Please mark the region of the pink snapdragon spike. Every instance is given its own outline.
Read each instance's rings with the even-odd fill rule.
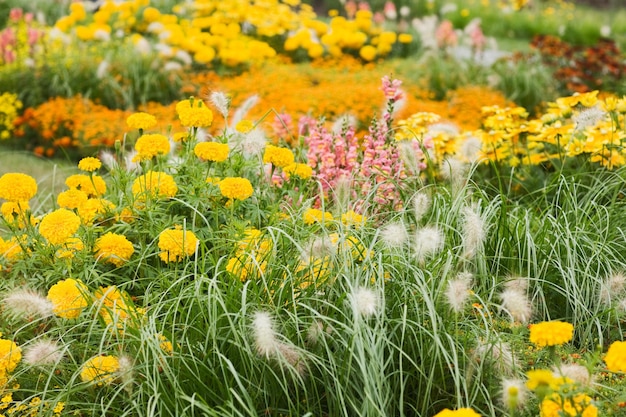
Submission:
[[[391,80],[389,76],[385,75],[382,79],[382,84],[381,89],[388,100],[398,101],[403,97],[403,93],[400,87],[403,81],[396,79]]]
[[[14,22],[18,22],[22,18],[23,14],[23,10],[20,8],[14,8],[10,10],[9,19]]]
[[[476,51],[482,51],[486,44],[486,38],[479,24],[477,24],[470,30],[470,37],[472,48]]]
[[[385,4],[383,10],[383,12],[385,16],[388,20],[395,21],[397,18],[397,12],[395,4],[392,1],[388,0]]]
[[[454,29],[452,22],[448,20],[444,20],[437,28],[435,33],[435,37],[439,48],[444,48],[452,46],[456,46],[458,39],[457,35]]]

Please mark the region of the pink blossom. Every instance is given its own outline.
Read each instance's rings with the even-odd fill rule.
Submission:
[[[10,12],[9,17],[11,21],[16,22],[17,22],[22,19],[23,14],[23,10],[20,8],[14,8],[10,10]]]
[[[292,117],[287,113],[280,113],[275,116],[272,126],[274,133],[280,138],[286,138],[290,136],[290,130],[292,123]]]
[[[382,79],[382,85],[381,89],[388,100],[398,101],[403,97],[403,93],[400,87],[403,81],[396,79],[391,80],[386,74]]]
[[[448,20],[443,20],[436,30],[435,35],[437,42],[439,48],[445,48],[451,46],[455,46],[458,40],[456,32],[454,30],[453,24]]]
[[[388,0],[385,4],[383,10],[383,12],[386,18],[390,20],[396,20],[397,18],[397,13],[395,4],[391,1]]]

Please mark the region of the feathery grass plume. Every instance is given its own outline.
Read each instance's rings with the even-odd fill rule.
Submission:
[[[360,316],[366,318],[379,314],[381,309],[381,296],[371,289],[366,287],[358,287],[353,290],[350,296],[351,303],[353,311]]]
[[[622,298],[624,299],[619,300],[616,308],[618,312],[622,313],[626,313],[626,298]]]
[[[4,297],[3,302],[8,312],[15,316],[27,316],[31,318],[37,317],[42,318],[46,318],[52,316],[54,307],[51,301],[49,300],[43,295],[33,290],[27,289],[18,289],[9,293]]]
[[[440,174],[442,178],[449,181],[454,191],[460,190],[465,184],[467,180],[468,165],[459,159],[457,158],[447,158],[441,163]]]
[[[623,296],[626,291],[626,273],[618,272],[613,274],[603,281],[601,282],[599,292],[599,298],[602,303],[608,306],[619,297]]]
[[[105,167],[110,171],[111,171],[115,170],[119,168],[119,164],[115,155],[112,151],[104,150],[100,152],[99,157]]]
[[[317,258],[322,258],[326,256],[332,256],[336,254],[338,249],[338,244],[331,239],[327,236],[319,236],[314,239],[306,246],[302,255],[302,260],[307,260],[312,257]]]
[[[443,248],[444,242],[444,237],[442,232],[435,226],[427,226],[416,231],[414,238],[414,255],[421,264],[428,257],[438,252]]]
[[[235,126],[243,119],[244,119],[248,112],[259,102],[260,98],[259,96],[255,94],[246,99],[235,111],[232,118],[231,123],[231,128]]]
[[[554,374],[563,376],[564,377],[570,379],[584,387],[591,387],[594,381],[593,376],[586,367],[575,363],[569,363],[565,364],[561,364],[552,368]]]
[[[575,125],[575,132],[582,131],[589,127],[594,126],[608,114],[597,105],[595,106],[588,108],[573,116],[572,119]]]
[[[282,342],[278,338],[278,333],[275,331],[272,319],[268,312],[255,312],[252,323],[255,346],[258,353],[268,359],[274,359],[280,362],[284,361],[295,368],[298,373],[302,374],[304,371],[304,362],[302,357],[295,347]]]
[[[209,99],[213,105],[222,115],[226,119],[227,119],[230,106],[230,100],[226,94],[222,92],[215,91],[210,94]]]
[[[466,135],[465,139],[459,144],[458,149],[458,156],[460,156],[462,160],[469,163],[473,163],[477,162],[481,154],[482,144],[481,140],[477,137],[473,135]]]
[[[473,258],[482,248],[486,235],[486,228],[484,219],[481,216],[476,207],[465,207],[462,209],[463,221],[463,243],[464,251],[463,256],[466,258]]]
[[[420,192],[414,196],[412,200],[414,213],[415,218],[417,223],[419,223],[430,208],[431,204],[431,199],[425,192]]]
[[[118,362],[119,366],[118,371],[120,380],[127,390],[132,390],[132,383],[134,380],[134,375],[133,373],[134,365],[133,361],[131,357],[123,354],[119,356]]]
[[[307,343],[314,345],[318,343],[325,333],[325,328],[324,323],[318,320],[314,320],[311,324],[307,329],[306,338]]]
[[[400,222],[392,222],[394,223],[389,223],[382,228],[380,234],[381,239],[387,247],[397,248],[402,247],[407,241],[409,237],[406,228],[404,224]]]
[[[265,135],[263,131],[259,129],[254,129],[248,133],[244,135],[243,139],[241,142],[241,149],[243,156],[247,159],[254,157],[259,156],[265,148],[267,141]]]
[[[445,293],[447,302],[455,313],[459,313],[463,311],[471,294],[471,288],[473,277],[471,273],[467,272],[460,272],[455,279],[449,281]]]
[[[342,176],[336,180],[333,190],[333,195],[334,201],[336,205],[340,212],[346,212],[349,205],[350,198],[352,194],[352,180],[348,177]]]
[[[504,379],[501,383],[501,402],[509,411],[512,416],[515,409],[522,408],[525,404],[528,392],[524,382],[519,379]]]
[[[26,347],[24,349],[22,358],[25,363],[31,366],[42,366],[53,365],[57,363],[62,359],[63,355],[62,349],[56,342],[42,339],[32,343]]]
[[[476,363],[486,363],[495,371],[500,374],[505,375],[511,374],[515,367],[515,357],[508,343],[498,342],[494,343],[481,343],[473,350],[472,357]]]
[[[528,286],[528,279],[526,278],[516,277],[509,280],[504,284],[505,288],[499,295],[501,302],[501,308],[505,310],[511,317],[514,322],[525,324],[530,320],[533,311],[531,303],[527,296]]]

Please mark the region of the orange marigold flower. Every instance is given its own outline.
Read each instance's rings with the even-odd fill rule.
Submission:
[[[170,148],[171,148],[169,140],[166,136],[159,134],[145,134],[138,138],[135,144],[135,149],[137,153],[133,159],[133,162],[149,160],[158,155],[164,155],[170,152]]]
[[[147,113],[143,112],[138,112],[129,116],[126,120],[127,126],[131,129],[136,129],[145,130],[154,127],[157,123],[156,117]]]
[[[88,302],[87,298],[88,290],[86,286],[80,281],[70,278],[58,282],[51,287],[48,292],[47,299],[51,301],[53,305],[53,311],[56,316],[63,318],[77,318],[84,308],[88,306]]]
[[[224,144],[216,142],[199,142],[194,148],[194,153],[200,158],[206,161],[220,162],[224,161],[228,158],[229,152],[229,148],[228,144]]]
[[[263,157],[263,163],[270,163],[278,167],[285,167],[290,165],[294,163],[294,154],[290,149],[278,147],[273,145],[267,145]]]
[[[102,162],[97,158],[91,157],[85,157],[80,160],[78,164],[78,168],[83,171],[88,172],[93,172],[97,170],[102,166]]]
[[[248,198],[252,195],[254,191],[252,186],[249,180],[245,178],[237,177],[227,177],[219,182],[218,185],[220,189],[221,194],[225,197],[231,199],[244,200]]]
[[[159,237],[158,246],[161,251],[159,257],[165,262],[177,262],[183,259],[184,257],[193,255],[199,242],[195,234],[192,231],[175,228],[166,230],[160,233]]]
[[[118,267],[126,263],[134,252],[134,248],[132,244],[124,235],[108,232],[96,240],[94,247],[95,256],[100,260],[104,262],[111,263]]]
[[[606,364],[608,369],[612,372],[626,372],[626,341],[616,341],[611,344],[604,358]]]
[[[188,127],[207,127],[211,126],[213,119],[213,112],[206,106],[202,100],[192,98],[178,102],[176,106],[176,111],[183,126]]]
[[[39,233],[49,242],[54,245],[62,244],[69,238],[76,233],[81,223],[81,219],[73,212],[64,208],[60,208],[44,216],[39,225]]]
[[[80,373],[81,379],[85,382],[93,382],[98,386],[102,386],[110,384],[116,380],[116,372],[118,372],[120,368],[119,359],[115,356],[105,355],[103,356],[96,356],[90,359],[83,365]]]
[[[569,342],[573,336],[573,325],[570,323],[558,321],[548,321],[530,325],[530,342],[538,346],[551,346],[560,345]]]
[[[0,198],[13,202],[27,201],[34,197],[37,191],[37,184],[34,178],[28,175],[20,173],[6,173],[0,177]]]
[[[132,185],[132,191],[136,199],[141,200],[145,199],[147,195],[156,198],[158,197],[163,198],[172,197],[176,195],[178,188],[172,176],[164,172],[152,171],[148,171],[147,173],[135,179]]]

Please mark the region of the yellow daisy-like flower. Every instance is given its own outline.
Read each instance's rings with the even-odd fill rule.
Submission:
[[[55,255],[57,258],[66,259],[70,259],[74,257],[75,253],[84,250],[84,243],[80,238],[76,237],[70,237],[63,243],[61,248],[56,251]]]
[[[557,393],[552,393],[544,398],[540,405],[540,417],[563,417],[567,416],[576,417],[598,417],[598,410],[591,397],[585,394],[578,394],[571,398],[563,398]]]
[[[480,415],[471,408],[460,408],[455,410],[451,410],[446,408],[435,415],[434,417],[480,417]]]
[[[611,344],[604,358],[606,364],[609,371],[614,372],[626,372],[626,341],[616,341]]]
[[[96,356],[90,359],[83,365],[80,373],[81,379],[85,382],[93,382],[98,386],[102,386],[110,384],[116,380],[116,372],[120,370],[119,360],[116,356],[108,355]]]
[[[172,342],[167,339],[167,337],[161,334],[157,334],[157,336],[159,340],[159,345],[160,347],[165,353],[170,355],[173,354],[173,346]]]
[[[94,245],[94,252],[96,257],[101,261],[114,264],[116,266],[121,266],[128,261],[134,252],[134,248],[132,244],[124,235],[109,232],[97,239]]]
[[[556,321],[552,321],[548,322],[543,322],[530,325],[530,342],[540,347],[560,345],[569,342],[572,338],[574,329],[572,324],[566,322]]]
[[[219,182],[218,185],[220,189],[221,194],[225,197],[231,199],[244,200],[248,198],[252,195],[254,191],[252,186],[249,180],[245,178],[237,177],[227,177]]]
[[[245,134],[250,132],[254,127],[254,123],[252,121],[245,119],[241,119],[235,126],[235,130],[238,132]]]
[[[78,317],[84,308],[88,306],[88,301],[86,297],[88,292],[87,287],[80,281],[70,278],[68,278],[53,285],[49,290],[46,298],[51,301],[53,305],[53,313],[59,317],[69,319]]]
[[[290,149],[278,147],[273,145],[267,145],[263,157],[263,163],[270,163],[277,167],[285,167],[290,165],[294,163],[294,154]]]
[[[102,177],[95,175],[88,176],[83,174],[76,174],[70,176],[66,179],[65,184],[71,189],[78,189],[84,192],[89,196],[93,196],[97,197],[103,195],[106,191],[107,187],[105,182]]]
[[[138,112],[129,116],[126,121],[127,125],[130,129],[136,129],[145,130],[154,127],[157,123],[155,116],[149,114],[144,112]]]
[[[365,220],[365,218],[363,215],[359,214],[352,210],[349,211],[341,215],[341,220],[344,225],[349,226],[356,225],[354,226],[359,226],[363,224]]]
[[[161,251],[158,256],[165,262],[177,262],[188,256],[193,255],[199,242],[195,234],[192,231],[175,228],[173,229],[168,229],[160,233],[159,237],[158,246]]]
[[[207,127],[211,126],[213,119],[213,112],[206,106],[202,100],[196,99],[192,98],[178,102],[176,106],[176,110],[182,125],[186,127]]]
[[[102,162],[97,158],[91,157],[85,157],[80,160],[78,164],[78,168],[83,171],[88,172],[93,172],[97,170],[102,166]]]
[[[169,140],[166,136],[159,134],[145,134],[138,138],[135,144],[135,149],[137,153],[133,158],[133,162],[149,160],[160,155],[165,155],[169,153],[171,148]]]
[[[69,238],[75,234],[80,226],[81,222],[81,218],[73,212],[64,208],[60,208],[44,216],[39,225],[39,233],[50,243],[54,245],[62,244]]]
[[[142,200],[149,196],[153,198],[166,198],[175,196],[178,190],[178,188],[172,176],[164,172],[152,171],[148,171],[147,173],[135,179],[132,185],[132,191],[136,199]]]
[[[203,160],[207,161],[220,162],[224,161],[228,158],[229,152],[229,145],[216,142],[199,142],[194,148],[194,154]]]
[[[333,221],[334,219],[331,213],[327,212],[323,212],[322,210],[312,208],[308,208],[303,214],[303,220],[305,224],[310,225],[317,222],[323,222]]]
[[[312,169],[309,165],[302,163],[293,163],[283,168],[283,171],[288,179],[293,176],[303,179],[307,179],[311,177],[313,173]]]
[[[37,183],[34,178],[28,175],[20,173],[8,173],[0,176],[0,198],[13,202],[18,202],[27,201],[34,197],[37,192]]]
[[[4,339],[0,339],[0,380],[2,379],[1,377],[15,370],[22,357],[20,348],[13,341]]]
[[[62,192],[57,195],[57,203],[60,207],[68,209],[76,209],[86,202],[88,199],[88,195],[83,191],[79,189],[75,188],[70,189]]]
[[[552,386],[557,378],[554,375],[552,371],[545,369],[539,369],[537,370],[531,370],[526,373],[528,379],[526,383],[527,388],[533,391],[542,388],[542,387],[546,389]]]
[[[107,287],[101,287],[93,293],[96,300],[96,304],[100,306],[98,312],[106,324],[115,323],[120,327],[125,323],[137,317],[137,311],[130,300],[130,296],[126,293],[120,290],[115,286],[109,286]]]

